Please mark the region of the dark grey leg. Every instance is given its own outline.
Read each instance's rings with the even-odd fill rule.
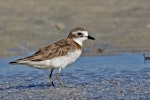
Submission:
[[[60,78],[60,74],[61,68],[60,69],[59,67],[58,72],[56,76],[56,78],[61,85],[63,89],[64,87],[64,85]]]
[[[53,87],[55,87],[54,83],[53,82],[52,74],[54,69],[51,69],[51,72],[49,76],[49,79]]]

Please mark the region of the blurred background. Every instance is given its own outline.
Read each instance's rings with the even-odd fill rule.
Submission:
[[[102,51],[107,54],[107,53],[128,52],[150,52],[150,0],[83,0],[85,1],[77,0],[33,0],[0,0],[0,58],[7,57],[16,56],[30,53],[31,52],[56,41],[62,38],[66,38],[69,32],[74,28],[79,26],[83,27],[88,30],[90,35],[97,39],[94,41],[86,41],[84,46],[86,51],[94,54]]]

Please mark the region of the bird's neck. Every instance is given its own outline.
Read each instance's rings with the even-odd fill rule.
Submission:
[[[83,43],[84,42],[78,39],[74,38],[73,40],[82,47]]]

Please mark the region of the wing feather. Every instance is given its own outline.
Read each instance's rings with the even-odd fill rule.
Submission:
[[[55,57],[66,55],[68,51],[72,51],[76,49],[76,48],[78,49],[82,47],[73,41],[74,40],[68,39],[63,39],[59,41],[49,45],[49,46],[42,48],[31,56],[17,60],[16,61],[16,62],[20,61],[18,62],[23,61],[29,61],[27,60],[34,61],[40,61],[48,59],[51,59]]]

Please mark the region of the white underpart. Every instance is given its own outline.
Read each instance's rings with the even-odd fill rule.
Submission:
[[[63,56],[57,57],[50,59],[42,61],[36,61],[38,62],[34,61],[27,61],[21,62],[19,63],[23,63],[36,68],[42,68],[46,69],[51,68],[49,69],[58,68],[63,68],[69,65],[79,58],[80,54],[81,56],[82,50],[77,50],[74,52],[69,52],[67,55]]]
[[[79,44],[81,47],[83,43],[83,41],[84,41],[88,39],[87,36],[88,38],[88,32],[86,31],[78,31],[82,33],[83,33],[83,37],[75,38],[72,39]]]

